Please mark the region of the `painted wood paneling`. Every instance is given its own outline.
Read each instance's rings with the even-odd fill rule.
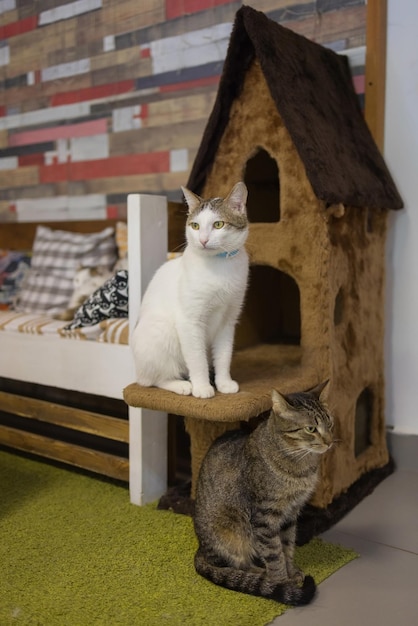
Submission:
[[[56,219],[88,219],[93,215],[124,217],[126,213],[126,194],[130,192],[165,193],[171,198],[180,198],[180,185],[185,183],[215,98],[235,13],[243,3],[238,0],[75,0],[0,0],[0,221]],[[259,0],[254,6],[284,25],[336,51],[349,54],[355,88],[361,101],[364,95],[364,74],[366,15],[366,0],[325,0],[292,2],[288,0]]]

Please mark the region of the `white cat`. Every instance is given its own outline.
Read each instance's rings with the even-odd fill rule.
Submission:
[[[236,393],[239,388],[238,383],[231,379],[230,370],[235,326],[243,304],[248,278],[248,257],[244,246],[248,233],[248,222],[246,212],[247,187],[239,181],[225,199],[219,198],[204,200],[187,189],[182,188],[188,207],[186,230],[187,246],[182,256],[167,262],[156,272],[147,289],[142,302],[138,324],[133,332],[132,344],[138,383],[143,386],[154,386],[180,394],[206,398],[214,396],[215,390],[210,381],[210,369],[214,368],[214,381],[217,390],[223,393]]]

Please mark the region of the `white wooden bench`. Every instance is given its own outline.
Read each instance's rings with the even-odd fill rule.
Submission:
[[[132,355],[128,345],[73,340],[51,335],[0,332],[0,379],[3,383],[0,393],[0,413],[51,424],[87,434],[91,434],[129,444],[129,460],[109,453],[90,449],[77,443],[70,443],[20,429],[0,423],[0,444],[77,466],[116,478],[129,481],[131,502],[139,505],[156,499],[165,491],[167,478],[167,413],[129,407],[129,421],[83,409],[72,407],[16,392],[16,383],[37,385],[112,399],[122,399],[123,388],[135,379]],[[130,332],[136,323],[142,294],[155,270],[166,260],[168,245],[168,225],[167,202],[165,197],[137,194],[128,196],[129,319]],[[15,244],[23,248],[29,237],[33,237],[36,225],[18,223],[0,225],[0,247],[7,248]],[[103,228],[103,222],[68,222],[52,224],[54,228],[86,232],[94,232]],[[7,390],[8,381],[14,383],[12,392]]]

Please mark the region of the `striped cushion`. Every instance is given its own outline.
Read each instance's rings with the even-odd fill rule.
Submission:
[[[18,311],[27,312],[46,313],[53,315],[66,309],[73,293],[73,282],[76,271],[82,266],[87,267],[105,266],[111,269],[115,263],[117,258],[114,228],[107,228],[98,233],[84,234],[51,229],[43,226],[38,226],[34,241],[31,267],[25,280],[18,298],[16,307]]]
[[[102,331],[99,337],[100,342],[119,344],[129,344],[129,324],[128,319],[124,318],[119,319],[111,319],[100,322],[100,327]]]
[[[64,328],[66,323],[41,314],[33,314],[21,313],[14,311],[0,311],[0,331],[9,332],[51,336],[52,335],[68,339],[89,340],[95,340],[108,343],[115,343],[128,344],[129,328],[128,319],[110,319],[93,326],[89,326],[68,330]]]

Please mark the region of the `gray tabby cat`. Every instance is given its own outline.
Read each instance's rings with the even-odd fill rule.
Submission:
[[[221,436],[210,448],[202,464],[198,480],[194,521],[199,547],[195,556],[195,568],[199,574],[217,584],[241,592],[261,596],[292,605],[303,605],[312,601],[316,588],[313,577],[304,575],[293,562],[297,517],[314,490],[317,482],[320,458],[333,444],[333,420],[323,400],[323,393],[328,381],[308,391],[283,396],[277,390],[272,391],[273,407],[269,417],[250,433],[243,430],[230,431]]]

